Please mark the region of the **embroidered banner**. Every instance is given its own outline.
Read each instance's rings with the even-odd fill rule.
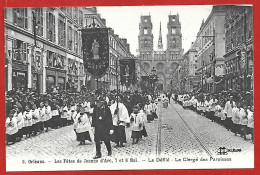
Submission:
[[[108,32],[108,28],[91,28],[87,29],[82,29],[82,40],[83,54],[84,68],[95,78],[99,78],[103,76],[106,72],[108,67],[109,67],[109,49]]]
[[[135,68],[135,59],[121,59],[120,61],[119,59],[120,67],[120,78],[121,84],[124,84],[128,86],[133,85],[134,85],[136,81]]]

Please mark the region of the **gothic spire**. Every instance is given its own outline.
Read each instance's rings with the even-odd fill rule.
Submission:
[[[162,36],[161,27],[161,21],[160,23],[160,28],[159,35],[158,44],[158,48],[159,50],[163,50]]]

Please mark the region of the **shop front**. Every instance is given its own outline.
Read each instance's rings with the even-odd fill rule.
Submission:
[[[12,86],[13,90],[20,91],[27,91],[28,87],[28,64],[26,63],[21,62],[13,60],[12,65]]]
[[[59,91],[65,90],[66,84],[66,72],[65,67],[66,53],[63,51],[55,48],[49,47],[47,47],[46,50],[47,50],[47,54],[46,56],[47,60],[46,75],[46,91],[48,92],[53,91],[54,88]]]
[[[225,63],[226,69],[225,82],[225,86],[226,90],[230,89],[234,90],[238,90],[249,91],[253,89],[253,85],[252,81],[253,77],[253,48],[252,43],[247,43],[247,45],[241,45],[240,47],[225,55]]]
[[[47,69],[46,67],[46,91],[49,92],[53,91],[54,88],[57,88],[55,89],[59,91],[61,90],[65,90],[65,86],[66,82],[65,83],[66,75],[66,71],[64,70],[53,68],[48,67]]]

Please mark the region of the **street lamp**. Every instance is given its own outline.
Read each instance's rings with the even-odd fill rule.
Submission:
[[[152,89],[151,87],[152,90],[153,95],[154,94],[155,86],[155,82],[159,81],[158,80],[156,73],[156,70],[154,66],[152,70],[151,69],[151,74],[149,78],[150,78],[151,84]]]

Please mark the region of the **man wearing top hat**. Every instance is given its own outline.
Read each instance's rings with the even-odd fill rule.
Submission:
[[[94,159],[101,158],[101,141],[104,141],[105,144],[108,152],[108,156],[111,156],[112,154],[111,143],[110,145],[111,136],[113,133],[114,132],[113,127],[112,117],[111,112],[105,101],[105,99],[101,96],[100,96],[98,101],[97,102],[94,106],[93,114],[92,119],[92,126],[94,129],[94,139],[96,146],[96,154],[94,158]]]

